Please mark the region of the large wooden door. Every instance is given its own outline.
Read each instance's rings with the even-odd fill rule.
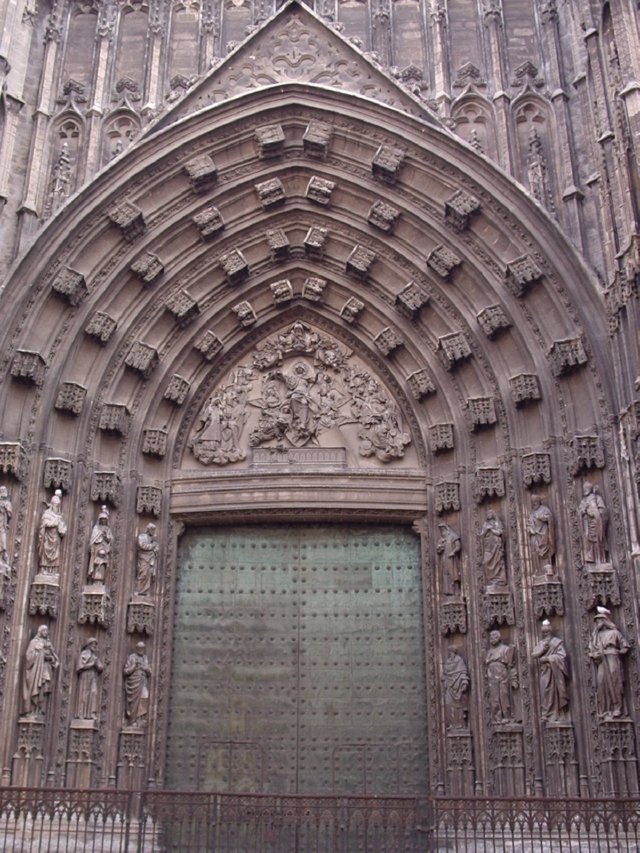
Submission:
[[[175,604],[167,777],[169,787],[281,793],[325,793],[410,794],[427,792],[426,707],[419,540],[408,528],[393,526],[301,526],[192,529],[182,539]]]

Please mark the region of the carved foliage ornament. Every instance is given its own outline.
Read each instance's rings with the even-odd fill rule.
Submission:
[[[216,387],[200,414],[189,445],[195,457],[202,463],[220,465],[245,460],[249,447],[320,446],[329,439],[327,433],[341,433],[346,444],[353,434],[359,455],[386,462],[402,457],[410,440],[397,406],[380,382],[352,358],[352,353],[334,340],[317,332],[301,322],[296,322],[286,330],[263,341],[253,353],[252,363],[238,366]]]

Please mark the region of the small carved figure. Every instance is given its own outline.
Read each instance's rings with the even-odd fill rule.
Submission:
[[[109,510],[103,505],[91,532],[89,552],[89,562],[87,576],[89,582],[103,583],[106,579],[108,570],[110,566],[113,534],[109,524]]]
[[[507,583],[505,545],[505,529],[503,523],[493,510],[486,514],[486,519],[481,529],[481,535],[483,542],[483,553],[482,560],[486,587],[504,587]]]
[[[456,646],[450,645],[448,649],[448,655],[443,665],[444,685],[444,698],[447,728],[466,728],[468,717],[468,695],[470,687],[470,678],[467,666],[464,660],[460,655]]]
[[[149,701],[149,682],[151,671],[146,653],[146,647],[144,642],[137,642],[136,650],[129,655],[124,666],[125,710],[126,721],[130,724],[137,727],[144,727],[146,723]]]
[[[59,667],[59,659],[49,639],[49,634],[47,625],[41,625],[27,647],[24,660],[24,668],[22,684],[21,716],[40,717],[45,715],[47,697],[51,693],[54,671]]]
[[[152,584],[156,577],[159,549],[159,545],[156,535],[156,524],[149,523],[144,532],[138,534],[137,541],[136,579],[134,591],[136,595],[146,595],[150,594]]]
[[[553,635],[552,628],[549,620],[545,619],[541,628],[542,638],[535,646],[532,653],[533,658],[538,660],[539,670],[540,700],[543,720],[550,722],[561,722],[568,719],[569,696],[568,692],[569,670],[567,655],[563,640]]]
[[[441,576],[444,586],[444,594],[449,595],[458,595],[461,590],[461,571],[460,566],[461,536],[445,522],[440,522],[438,526],[440,533],[440,537],[436,545],[436,550],[440,557]]]
[[[624,676],[622,656],[629,651],[630,645],[610,617],[610,610],[598,606],[595,618],[595,625],[589,645],[589,654],[596,664],[598,710],[600,715],[609,719],[623,716]]]
[[[547,575],[551,577],[555,575],[554,561],[556,549],[555,538],[555,521],[551,509],[544,503],[539,495],[533,495],[531,499],[532,508],[528,520],[527,528],[530,538],[533,563],[534,575],[539,576]]]
[[[46,574],[56,574],[60,572],[61,556],[61,548],[62,538],[67,534],[67,524],[61,512],[61,502],[62,494],[61,490],[56,490],[50,502],[42,514],[40,522],[37,548],[38,556],[39,571]]]
[[[494,722],[498,723],[513,720],[513,713],[511,691],[518,688],[517,672],[514,664],[515,646],[504,643],[499,630],[492,630],[489,636],[490,646],[485,659],[487,670],[491,711],[491,715]]]
[[[103,664],[97,654],[98,642],[96,638],[90,638],[84,645],[80,653],[77,666],[78,682],[78,688],[76,708],[76,717],[80,719],[87,719],[96,720],[98,716],[98,704],[99,700],[98,685],[98,676],[103,670]]]
[[[0,488],[0,573],[8,574],[10,570],[9,554],[8,549],[8,534],[10,521],[12,517],[12,505],[6,487],[2,486]]]
[[[583,497],[579,505],[579,513],[581,521],[582,535],[582,556],[585,564],[597,565],[607,563],[607,551],[606,538],[608,522],[608,510],[597,486],[586,481],[583,486]]]

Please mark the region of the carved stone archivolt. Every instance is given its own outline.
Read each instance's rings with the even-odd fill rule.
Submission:
[[[201,412],[190,442],[191,453],[203,464],[223,465],[246,460],[251,448],[266,447],[344,446],[356,452],[358,456],[388,462],[403,458],[411,439],[403,421],[400,409],[382,383],[353,355],[352,351],[325,334],[321,334],[302,322],[296,322],[285,331],[262,342],[254,351],[251,363],[236,367],[217,387]]]

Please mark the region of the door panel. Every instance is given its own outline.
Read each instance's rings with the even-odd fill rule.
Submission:
[[[182,537],[176,596],[168,752],[167,783],[170,787],[284,793],[424,793],[426,789],[426,716],[419,550],[418,538],[404,527],[312,526],[193,529]]]

